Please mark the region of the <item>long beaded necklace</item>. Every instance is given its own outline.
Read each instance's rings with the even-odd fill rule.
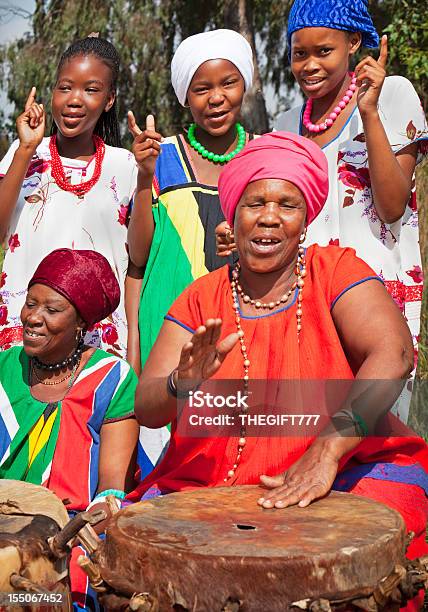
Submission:
[[[312,123],[310,118],[311,116],[313,104],[313,98],[308,98],[302,120],[303,124],[308,131],[312,133],[318,133],[326,130],[333,125],[334,122],[353,97],[354,93],[357,88],[356,81],[357,79],[355,73],[352,72],[348,74],[351,78],[351,82],[342,99],[325,120],[317,124]]]
[[[50,137],[49,146],[51,157],[51,174],[57,184],[62,190],[74,193],[81,198],[98,182],[101,174],[102,163],[105,153],[105,145],[103,140],[99,136],[94,134],[93,137],[95,148],[95,169],[92,177],[86,181],[75,185],[69,183],[65,175],[64,168],[58,152],[56,141],[56,133]]]
[[[235,311],[235,321],[240,344],[240,348],[243,359],[243,365],[244,373],[243,378],[244,394],[248,396],[249,380],[249,369],[251,364],[245,343],[245,338],[241,323],[239,300],[239,294],[242,298],[243,293],[239,283],[240,267],[238,262],[232,272],[231,288],[233,303],[233,307]],[[302,327],[301,323],[304,280],[306,273],[305,249],[299,246],[295,272],[297,279],[292,285],[291,292],[298,287],[296,317],[298,341]],[[232,468],[228,471],[227,476],[223,479],[225,483],[234,476],[239,465],[244,448],[246,444],[246,428],[243,424],[240,429],[240,437],[238,441],[237,455]],[[289,291],[278,300],[274,302],[274,306],[282,304],[288,300]],[[271,303],[260,303],[259,308],[266,308],[271,309]],[[253,303],[248,295],[244,295],[243,300],[247,303]],[[285,296],[287,296],[284,302],[282,301]],[[241,409],[245,412],[248,409]]]
[[[231,160],[235,156],[244,148],[246,141],[246,135],[245,130],[241,124],[237,122],[235,126],[238,139],[237,147],[234,150],[227,154],[219,155],[209,151],[195,138],[196,123],[190,124],[187,135],[190,146],[200,154],[204,158],[215,163],[223,164]]]

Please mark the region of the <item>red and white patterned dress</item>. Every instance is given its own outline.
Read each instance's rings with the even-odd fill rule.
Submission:
[[[118,309],[88,332],[85,340],[88,345],[100,347],[111,353],[126,357],[127,329],[124,302],[124,284],[128,263],[126,222],[129,204],[136,186],[137,168],[132,154],[125,149],[106,146],[100,179],[82,199],[73,193],[61,190],[52,177],[49,138],[44,138],[38,147],[25,177],[6,237],[6,252],[0,283],[0,350],[21,342],[22,332],[20,312],[24,302],[28,283],[34,271],[42,259],[56,248],[89,249],[98,251],[107,258],[120,284],[122,297]],[[88,162],[61,157],[66,175],[74,185],[87,180],[92,176],[95,164],[93,158]],[[0,176],[5,175],[11,163],[19,142],[15,141],[0,164]]]

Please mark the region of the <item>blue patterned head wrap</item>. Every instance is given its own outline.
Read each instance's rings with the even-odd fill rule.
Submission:
[[[362,36],[362,46],[370,48],[379,47],[379,37],[375,29],[370,15],[368,11],[368,0],[295,0],[290,11],[287,30],[288,50],[290,57],[291,45],[291,36],[296,31],[308,27],[323,27],[353,32],[360,32]]]

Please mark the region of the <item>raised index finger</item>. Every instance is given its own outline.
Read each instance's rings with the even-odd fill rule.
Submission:
[[[128,127],[131,133],[134,138],[141,134],[142,132],[138,125],[137,125],[135,117],[132,111],[128,111]]]
[[[25,104],[25,111],[27,111],[35,101],[36,87],[33,86],[30,91],[29,95]]]
[[[378,59],[377,62],[382,68],[386,67],[388,51],[387,46],[387,36],[383,35],[381,39],[380,50],[380,54]]]
[[[146,119],[146,130],[149,131],[155,132],[155,120],[153,115],[149,114]]]

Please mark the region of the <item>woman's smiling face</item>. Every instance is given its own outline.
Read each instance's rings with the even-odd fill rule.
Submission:
[[[349,69],[349,58],[359,49],[361,42],[361,35],[357,33],[350,33],[330,28],[320,27],[307,27],[294,32],[291,39],[291,68],[294,76],[306,97],[321,98],[336,88],[343,80]]]
[[[263,179],[249,183],[244,192],[237,207],[234,224],[235,241],[241,264],[254,272],[266,273],[280,270],[287,267],[296,258],[301,234],[304,230],[306,218],[306,203],[302,193],[293,183],[280,179]]]
[[[83,329],[84,323],[78,314],[74,306],[63,296],[53,289],[45,285],[37,283],[31,286],[27,294],[26,300],[21,312],[21,319],[23,327],[23,343],[26,354],[31,357],[36,356],[45,363],[56,363],[61,361],[76,348],[76,334],[78,329]]]
[[[64,62],[58,74],[52,97],[52,114],[59,131],[65,136],[72,138],[87,132],[93,132],[102,113],[109,110],[112,106],[115,98],[111,88],[112,75],[111,70],[107,65],[94,55],[80,55],[71,58]]]
[[[218,59],[204,62],[194,74],[187,93],[187,100],[195,123],[211,135],[216,136],[221,136],[227,133],[238,121],[245,89],[244,79],[235,65],[228,60]]]

